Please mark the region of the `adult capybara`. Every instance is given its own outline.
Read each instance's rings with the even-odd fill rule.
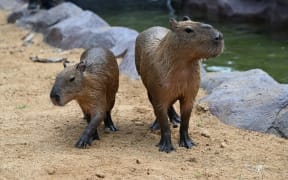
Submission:
[[[87,50],[81,55],[80,62],[75,65],[66,67],[57,75],[56,80],[50,94],[51,101],[56,105],[63,106],[72,100],[76,100],[81,108],[83,112],[88,124],[75,146],[79,148],[84,148],[88,145],[90,145],[94,139],[99,139],[97,127],[103,119],[104,121],[105,127],[110,129],[112,131],[116,131],[116,129],[111,118],[111,111],[115,102],[115,97],[119,84],[119,71],[116,59],[112,52],[106,49],[98,48],[94,48]]]
[[[194,100],[198,92],[200,80],[200,69],[199,60],[217,56],[223,51],[224,43],[222,34],[210,25],[198,22],[192,21],[189,17],[185,16],[182,21],[177,22],[174,18],[170,19],[170,30],[162,27],[152,27],[140,33],[136,40],[135,55],[135,61],[137,70],[147,90],[149,99],[153,107],[156,119],[151,128],[156,128],[160,125],[161,133],[161,139],[158,145],[160,151],[171,152],[174,148],[171,142],[171,133],[168,121],[168,116],[171,122],[175,123],[179,121],[179,117],[174,110],[173,105],[178,99],[180,103],[180,113],[181,117],[180,128],[180,140],[179,145],[182,147],[191,148],[194,144],[190,138],[188,132],[189,122]]]

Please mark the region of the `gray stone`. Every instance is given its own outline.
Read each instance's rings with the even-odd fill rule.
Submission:
[[[24,5],[25,3],[24,1],[20,0],[0,0],[0,9],[8,10],[12,10],[17,9]]]
[[[27,15],[23,16],[17,21],[17,25],[24,27],[29,27],[36,31],[45,33],[46,30],[50,27],[60,22],[73,16],[76,16],[83,12],[83,10],[77,6],[72,3],[66,2],[68,3],[63,3],[48,10],[41,9],[32,14],[30,13]],[[30,11],[28,10],[23,10],[26,11]]]
[[[65,49],[78,48],[83,47],[83,42],[86,42],[94,31],[101,31],[101,28],[105,27],[106,28],[109,26],[108,23],[97,15],[89,11],[84,11],[81,13],[77,15],[79,16],[73,16],[62,21],[49,28],[48,32],[45,38],[45,41],[49,44],[59,48]]]
[[[66,49],[81,48],[88,49],[92,47],[101,47],[110,49],[117,57],[124,57],[119,67],[120,68],[120,72],[134,79],[138,79],[138,73],[137,73],[134,60],[135,42],[138,32],[132,29],[124,27],[111,27],[103,20],[98,16],[88,11],[86,11],[78,16],[74,16],[63,21],[50,28],[44,40],[49,44],[62,49]]]
[[[200,100],[200,103],[204,103],[208,104],[211,113],[219,118],[223,122],[240,128],[262,132],[270,132],[275,133],[275,131],[272,132],[271,128],[279,130],[276,134],[282,136],[288,132],[288,124],[285,120],[288,101],[288,85],[283,85],[278,83],[266,73],[264,71],[257,69],[244,72],[214,73],[207,73],[202,79],[201,86],[208,92],[207,96]]]
[[[126,53],[124,54],[123,59],[119,67],[120,72],[124,74],[133,79],[139,79],[139,77],[138,73],[136,69],[135,60],[135,40],[131,39],[131,41],[127,41],[127,46],[123,46],[126,47],[127,47]]]

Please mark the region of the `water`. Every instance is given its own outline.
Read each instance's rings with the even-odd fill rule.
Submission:
[[[223,54],[218,57],[205,61],[204,64],[207,71],[219,71],[226,72],[238,70],[241,71],[258,68],[262,69],[272,76],[276,80],[281,83],[288,83],[288,40],[275,40],[265,33],[260,33],[262,27],[253,27],[245,25],[236,25],[208,22],[219,30],[224,34],[225,44],[225,49]],[[125,10],[127,11],[109,12],[98,12],[98,14],[104,18],[107,22],[114,26],[125,26],[141,31],[152,26],[161,26],[168,27],[169,25],[168,21],[169,17],[167,12],[153,10],[147,11],[141,11]]]

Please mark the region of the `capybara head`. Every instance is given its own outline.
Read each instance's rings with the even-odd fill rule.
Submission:
[[[79,63],[79,64],[71,66],[66,67],[64,63],[64,68],[57,76],[54,84],[52,89],[50,93],[50,98],[54,105],[63,106],[72,100],[78,98],[76,97],[80,95],[82,88],[83,90],[83,84],[85,73],[86,65],[82,62]]]
[[[207,58],[214,57],[220,54],[223,50],[224,46],[223,34],[211,26],[211,25],[193,21],[188,17],[184,15],[183,21],[177,21],[173,18],[170,19],[170,26],[172,33],[174,36],[173,40],[177,42],[175,42],[181,48],[189,53],[196,59]]]

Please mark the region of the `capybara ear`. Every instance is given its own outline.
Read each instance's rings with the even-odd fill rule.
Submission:
[[[82,62],[81,62],[77,65],[76,69],[80,71],[80,72],[84,72],[86,68],[86,65]]]
[[[173,30],[175,30],[177,26],[177,20],[173,18],[170,18],[169,23],[170,21],[170,28]]]
[[[182,20],[185,21],[192,20],[188,17],[190,16],[184,16]]]

